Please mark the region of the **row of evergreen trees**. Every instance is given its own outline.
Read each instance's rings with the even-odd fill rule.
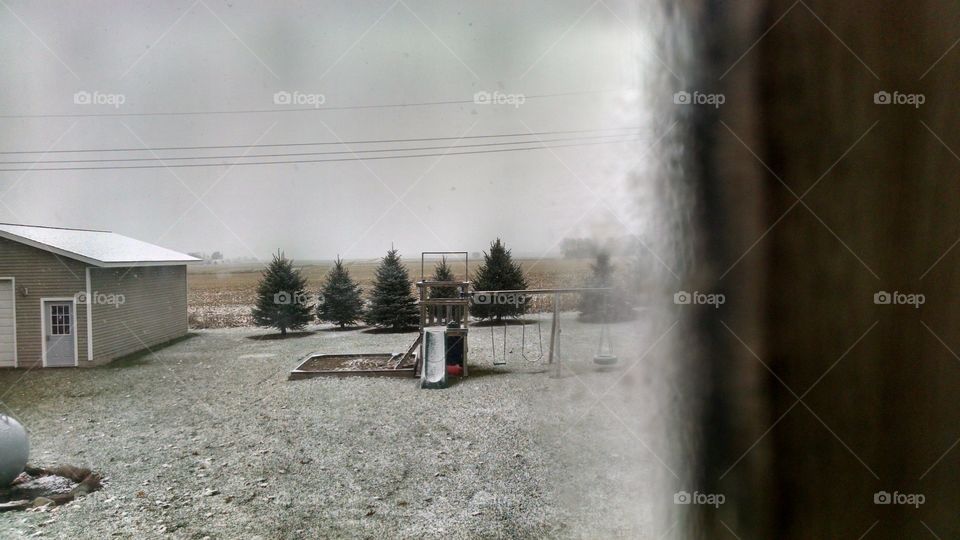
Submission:
[[[259,326],[277,328],[283,336],[289,330],[300,330],[316,318],[345,328],[363,321],[371,325],[401,330],[416,324],[418,317],[415,299],[412,294],[409,276],[396,249],[390,249],[376,270],[376,278],[368,310],[365,306],[360,285],[353,280],[342,260],[338,257],[322,284],[316,305],[310,304],[307,280],[300,269],[294,267],[293,261],[278,253],[263,273],[257,289],[257,301],[252,313],[255,323]]]
[[[411,280],[397,250],[392,248],[382,260],[376,271],[373,289],[365,305],[361,286],[353,280],[339,256],[322,284],[316,305],[310,305],[307,280],[282,253],[278,253],[263,273],[257,291],[257,301],[252,314],[257,326],[277,328],[283,336],[290,330],[300,330],[315,319],[345,328],[363,322],[369,325],[399,331],[416,326],[418,322],[418,310]],[[528,286],[520,263],[513,261],[511,252],[498,237],[484,254],[484,262],[474,274],[474,290],[524,290]],[[619,294],[584,293],[580,302],[581,317],[590,320],[621,318],[629,308]],[[505,317],[516,317],[526,312],[526,297],[507,303],[472,303],[470,312],[475,318],[501,320]],[[592,287],[608,287],[612,285],[613,268],[608,255],[601,253],[593,267],[593,276],[586,285]],[[443,257],[437,264],[430,281],[455,281],[453,270]],[[431,289],[431,298],[451,298],[459,294],[456,287],[436,287]]]
[[[283,336],[290,330],[300,330],[315,319],[345,328],[363,322],[369,325],[399,331],[417,326],[419,317],[412,282],[397,250],[392,248],[382,260],[376,271],[373,289],[365,305],[361,286],[353,280],[339,256],[323,282],[315,305],[310,304],[306,277],[282,253],[278,253],[263,273],[257,291],[257,301],[252,313],[255,323],[259,326],[277,328]],[[482,290],[526,289],[527,285],[520,265],[512,260],[510,252],[499,238],[485,255],[485,263],[476,271],[475,287]],[[476,305],[471,307],[471,315],[482,319],[519,315],[524,311],[523,305]],[[430,279],[434,281],[455,281],[453,270],[444,258],[438,262]],[[457,287],[436,287],[431,290],[431,298],[452,298],[459,294]]]

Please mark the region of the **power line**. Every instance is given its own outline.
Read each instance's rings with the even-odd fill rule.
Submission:
[[[83,167],[27,168],[0,169],[0,172],[29,172],[101,170],[134,169],[178,168],[197,167],[225,167],[259,165],[297,164],[356,161],[369,161],[373,160],[468,155],[521,151],[542,150],[556,148],[590,146],[596,145],[615,144],[641,141],[640,137],[615,141],[600,141],[585,143],[578,143],[551,145],[544,145],[529,147],[477,150],[458,152],[446,152],[419,154],[324,159],[308,160],[293,160],[250,162],[216,163],[156,165],[110,166]]]
[[[575,137],[539,139],[522,141],[510,141],[459,145],[370,149],[288,153],[200,156],[163,156],[128,158],[67,159],[63,160],[52,160],[0,161],[0,166],[21,164],[36,165],[42,165],[60,163],[99,163],[122,162],[165,161],[229,159],[244,159],[309,156],[319,155],[357,154],[454,149],[543,143],[606,139],[636,134],[615,133],[611,134]]]
[[[479,104],[473,99],[468,100],[446,100],[393,104],[349,105],[340,106],[302,107],[290,107],[267,109],[218,110],[206,111],[130,112],[96,113],[56,113],[16,114],[0,115],[2,119],[61,118],[114,117],[170,116],[218,115],[241,114],[260,114],[298,112],[326,112],[333,111],[416,107],[473,104]],[[630,89],[610,89],[606,90],[580,91],[544,94],[523,95],[524,99],[538,99],[630,91]]]
[[[289,143],[220,145],[123,148],[79,149],[45,150],[22,150],[0,151],[0,155],[23,154],[47,154],[101,152],[140,152],[214,149],[257,148],[309,146],[369,144],[440,141],[449,140],[467,140],[493,138],[550,135],[615,131],[628,131],[640,129],[640,125],[628,127],[564,130],[533,132],[456,136],[426,137],[418,138],[338,141],[303,142]]]

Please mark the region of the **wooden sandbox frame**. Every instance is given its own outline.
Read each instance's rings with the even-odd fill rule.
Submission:
[[[302,358],[295,369],[290,372],[287,380],[298,380],[319,377],[339,377],[362,376],[395,377],[408,377],[412,378],[418,376],[419,358],[415,352],[423,336],[419,336],[405,353],[355,353],[337,354],[311,353]],[[340,358],[344,362],[357,358],[379,358],[387,360],[383,363],[394,367],[379,369],[306,369],[307,364],[317,358],[325,358],[329,359]],[[405,361],[412,359],[412,364],[408,361],[406,367],[400,367]]]

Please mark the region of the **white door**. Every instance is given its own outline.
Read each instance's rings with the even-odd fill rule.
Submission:
[[[12,278],[4,280],[0,280],[0,367],[15,367],[16,353],[14,288]]]
[[[46,360],[46,367],[75,367],[75,321],[74,304],[70,301],[44,301],[45,320]]]

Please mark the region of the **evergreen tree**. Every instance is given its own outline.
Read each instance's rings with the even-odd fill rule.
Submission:
[[[582,292],[579,303],[580,319],[587,321],[609,321],[622,319],[630,311],[622,293],[614,283],[615,268],[611,262],[611,256],[606,251],[599,251],[596,256],[596,262],[591,265],[592,275],[587,281],[584,287],[597,288],[610,288],[610,291],[600,291]]]
[[[526,289],[527,285],[521,265],[512,260],[511,253],[505,246],[499,238],[491,244],[489,253],[484,252],[484,262],[476,272],[474,282],[474,290],[517,290]],[[470,310],[471,315],[482,319],[493,318],[499,321],[505,316],[515,317],[523,314],[526,310],[526,297],[510,298],[506,303],[498,302],[496,298],[492,303],[472,303]]]
[[[377,269],[373,291],[370,298],[370,306],[365,317],[366,321],[372,325],[398,330],[402,330],[417,325],[419,317],[416,300],[412,292],[412,284],[406,268],[401,262],[401,258],[396,249],[391,249],[383,259]]]
[[[440,262],[435,266],[434,273],[429,280],[434,281],[456,281],[452,269],[448,264],[445,257],[442,257]],[[430,293],[430,298],[454,298],[458,297],[458,289],[455,287],[432,287]]]
[[[363,304],[361,287],[350,277],[348,269],[343,265],[343,261],[338,257],[333,267],[328,273],[321,289],[317,307],[317,315],[319,320],[337,324],[341,328],[353,325],[362,318]]]
[[[293,261],[278,252],[269,265],[263,272],[257,290],[257,302],[251,313],[257,326],[278,328],[282,337],[286,335],[288,329],[297,330],[304,328],[313,319],[313,310],[309,303],[307,292],[307,281],[299,269],[293,268]]]

